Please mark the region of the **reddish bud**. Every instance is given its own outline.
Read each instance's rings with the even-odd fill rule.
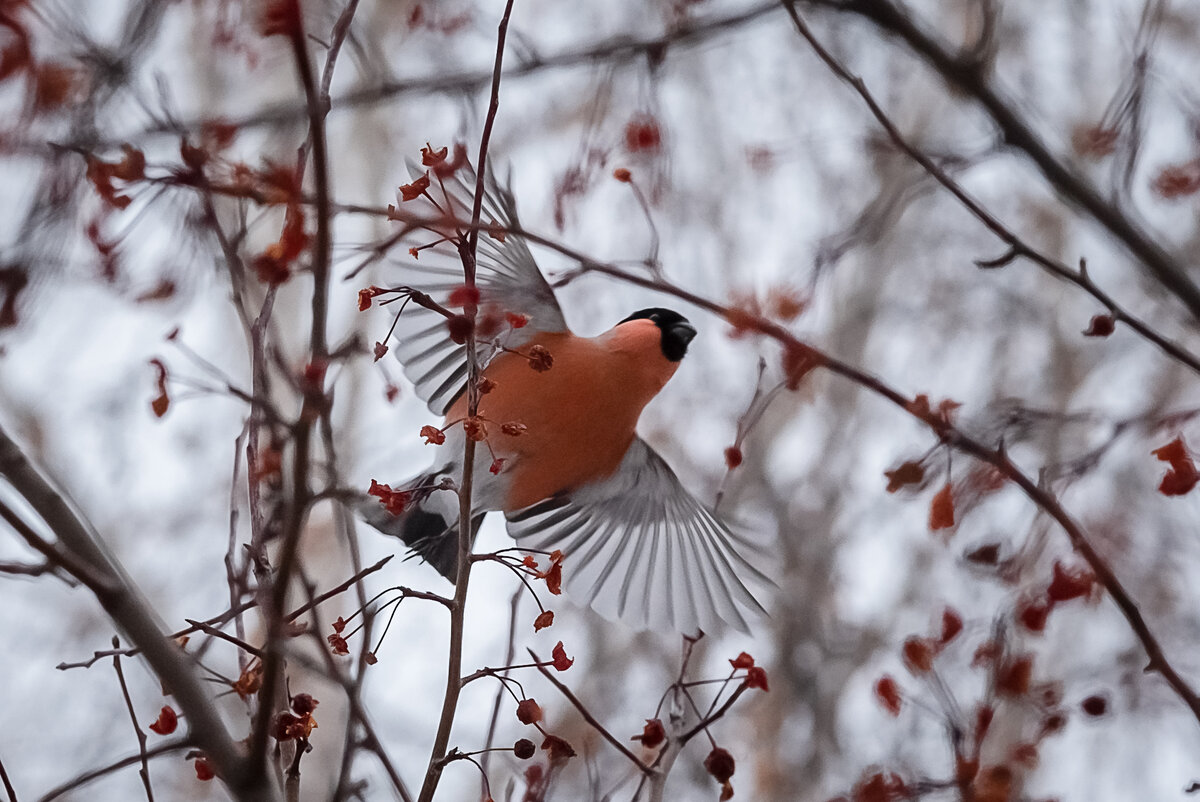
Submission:
[[[662,141],[661,133],[657,121],[651,115],[644,114],[634,117],[625,127],[625,142],[627,150],[633,153],[656,151],[661,147]]]
[[[963,622],[961,616],[952,608],[947,607],[943,612],[942,621],[942,629],[940,641],[943,646],[953,640],[963,630]]]
[[[513,749],[515,756],[519,759],[526,760],[534,756],[536,748],[534,743],[528,739],[522,738],[515,742]]]
[[[554,562],[542,577],[545,579],[548,591],[553,595],[557,595],[561,594],[562,577],[562,567],[560,562]]]
[[[898,716],[901,710],[902,698],[897,682],[891,676],[885,674],[875,684],[874,691],[877,699],[892,716]]]
[[[480,292],[477,286],[461,285],[452,290],[447,299],[447,305],[453,307],[457,307],[478,306],[480,299]]]
[[[1181,436],[1170,443],[1151,452],[1158,460],[1170,463],[1170,469],[1160,482],[1159,493],[1170,496],[1182,495],[1191,491],[1200,480],[1200,476]]]
[[[1106,314],[1094,316],[1091,320],[1088,329],[1082,332],[1084,336],[1093,337],[1108,337],[1115,331],[1115,322],[1113,316]]]
[[[1044,631],[1052,605],[1044,598],[1028,600],[1019,605],[1017,609],[1017,619],[1026,630],[1039,633]]]
[[[912,461],[906,461],[893,471],[885,471],[885,476],[888,480],[886,491],[893,494],[903,487],[910,485],[918,485],[924,480],[925,472],[923,467],[920,463]]]
[[[627,183],[631,182],[632,178],[630,170],[623,168],[618,168],[613,171],[613,178],[620,182]]]
[[[534,699],[523,699],[518,704],[516,714],[518,719],[524,724],[529,725],[541,721],[543,717],[543,712]]]
[[[441,445],[445,443],[446,437],[444,432],[436,427],[431,425],[424,425],[419,432],[420,437],[425,438],[425,444]]]
[[[407,491],[395,491],[386,484],[381,484],[372,478],[367,494],[379,498],[381,503],[394,517],[402,514],[411,501],[411,494]]]
[[[729,661],[734,670],[748,669],[754,666],[755,664],[754,658],[746,652],[741,652],[737,657]]]
[[[421,148],[422,161],[422,165],[428,167],[433,167],[439,165],[444,162],[448,154],[448,148],[444,147],[438,150],[434,150],[427,142],[427,146]]]
[[[388,346],[381,342],[376,342],[373,349],[374,359],[373,361],[377,362],[388,353]]]
[[[205,758],[201,757],[194,760],[194,769],[198,780],[204,782],[214,779],[215,773],[209,761]]]
[[[551,369],[554,361],[551,353],[544,347],[540,345],[534,345],[529,349],[528,360],[531,368],[538,373],[545,372]]]
[[[430,178],[427,171],[425,174],[409,184],[400,186],[398,190],[401,202],[406,202],[421,197],[429,187],[430,183]]]
[[[483,418],[477,417],[470,417],[463,421],[463,428],[464,432],[469,439],[477,442],[481,442],[487,438],[487,433],[485,424]]]
[[[169,706],[163,706],[160,711],[156,721],[148,725],[149,729],[159,735],[167,735],[172,733],[177,729],[178,719],[176,712]]]
[[[705,770],[720,783],[725,784],[735,774],[735,761],[731,754],[725,749],[715,746],[704,761]]]
[[[634,736],[633,740],[640,740],[643,746],[650,748],[655,748],[664,742],[666,738],[665,728],[660,719],[647,719],[641,736]]]
[[[552,651],[553,665],[556,670],[561,672],[570,668],[573,664],[574,660],[567,657],[563,643],[559,641]]]
[[[774,318],[786,322],[793,321],[807,309],[808,301],[795,290],[789,287],[774,287],[769,290],[766,301],[767,313]]]
[[[254,661],[241,673],[236,681],[232,684],[232,688],[242,700],[248,699],[261,689],[263,676],[263,669],[261,661]]]
[[[802,343],[795,341],[789,341],[785,346],[782,360],[787,390],[796,391],[807,374],[824,363],[824,357],[812,348]]]
[[[485,395],[494,390],[497,384],[494,380],[486,377],[481,377],[477,383],[477,388],[480,394],[481,395]]]
[[[332,650],[335,655],[344,656],[349,654],[348,644],[344,638],[340,635],[335,633],[327,636],[327,640]]]
[[[155,383],[158,394],[151,402],[152,410],[155,416],[159,418],[163,417],[168,410],[170,401],[166,390],[167,372],[165,365],[160,359],[155,358],[150,360],[150,364],[156,369],[156,376]]]
[[[955,525],[955,510],[951,483],[947,482],[940,491],[936,494],[931,502],[929,520],[929,528],[934,531],[950,528]]]
[[[386,293],[387,291],[381,288],[374,286],[358,290],[358,307],[359,311],[365,311],[370,308],[373,298],[379,295]]]
[[[543,743],[541,748],[547,752],[551,764],[563,763],[577,754],[571,745],[565,740],[559,737],[552,735],[547,735]]]
[[[1053,567],[1053,578],[1047,590],[1047,597],[1053,602],[1061,602],[1089,595],[1096,580],[1095,575],[1087,568],[1081,568],[1070,570],[1063,568],[1060,562],[1056,561]]]
[[[1174,199],[1193,194],[1200,190],[1200,158],[1183,164],[1167,167],[1160,172],[1153,183],[1154,190],[1165,199]]]
[[[1098,717],[1106,714],[1108,707],[1107,699],[1101,695],[1095,695],[1087,697],[1081,704],[1081,707],[1086,714],[1093,717]]]
[[[472,331],[474,325],[470,318],[462,315],[456,315],[447,319],[446,323],[449,337],[453,342],[460,345],[465,343],[467,338]]]
[[[1031,655],[1021,655],[1010,660],[1001,666],[997,672],[996,681],[996,688],[1001,695],[1010,696],[1022,696],[1029,692],[1032,678],[1033,659]]]
[[[755,666],[748,669],[744,684],[749,689],[759,689],[765,692],[769,691],[767,674],[763,668],[759,666]]]
[[[489,467],[489,472],[497,476],[503,469],[506,462],[506,458],[495,458]]]
[[[735,469],[741,465],[743,461],[743,454],[740,448],[736,446],[730,446],[725,449],[724,456],[726,465],[729,470]]]
[[[911,673],[918,674],[927,673],[932,670],[932,664],[935,651],[929,639],[916,636],[912,636],[905,641],[902,651],[903,658],[906,666]]]
[[[519,329],[525,327],[529,322],[530,318],[528,315],[516,313],[510,311],[505,314],[505,320],[512,329]]]
[[[313,698],[310,694],[303,693],[292,696],[291,701],[291,707],[293,711],[299,715],[305,715],[313,713],[319,701]]]
[[[539,614],[535,619],[534,624],[535,632],[553,625],[554,617],[553,611],[547,610]]]

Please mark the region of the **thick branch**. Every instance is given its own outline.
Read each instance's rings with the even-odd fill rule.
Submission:
[[[1200,320],[1200,290],[1187,274],[1183,265],[1163,248],[1118,206],[1107,201],[1095,186],[1057,157],[1035,132],[1030,124],[989,80],[985,65],[976,59],[962,57],[921,27],[910,15],[891,0],[808,0],[812,4],[858,15],[870,20],[885,32],[896,36],[937,71],[950,86],[979,103],[997,126],[1005,143],[1025,153],[1037,166],[1054,189],[1086,212],[1122,244],[1164,288],[1173,294]],[[792,8],[794,0],[783,0],[785,6]]]
[[[167,638],[149,604],[103,547],[90,528],[59,493],[36,470],[5,431],[0,426],[0,473],[25,500],[54,533],[64,549],[91,570],[74,575],[91,590],[105,611],[128,639],[139,647],[153,671],[170,690],[188,722],[190,740],[203,750],[236,798],[248,800],[267,799],[270,795],[267,784],[249,781],[245,773],[241,751],[230,737],[210,696],[202,686],[191,658]]]

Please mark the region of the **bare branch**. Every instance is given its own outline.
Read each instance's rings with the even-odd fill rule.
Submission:
[[[149,760],[146,748],[147,739],[144,731],[138,723],[137,717],[120,662],[121,657],[118,653],[113,655],[113,666],[119,682],[120,688],[138,741],[141,764],[139,772],[148,801],[153,802],[154,798],[149,772]],[[118,637],[114,636],[112,643],[114,649],[118,649],[120,645]]]
[[[527,649],[540,673],[559,690],[576,709],[589,725],[593,727],[599,734],[638,768],[642,773],[650,773],[654,770],[646,764],[606,729],[601,722],[593,716],[582,701],[578,699],[568,687],[557,679],[545,665],[532,649]]]
[[[203,689],[191,658],[167,639],[150,607],[133,584],[109,557],[90,528],[58,492],[36,471],[4,429],[0,426],[0,472],[46,523],[75,560],[87,564],[91,570],[81,573],[71,572],[91,590],[107,613],[128,638],[140,648],[158,677],[168,686],[185,715],[192,741],[202,748],[236,797],[240,799],[260,799],[269,796],[267,785],[247,779],[240,750],[229,735],[208,693]]]
[[[1122,243],[1125,247],[1163,287],[1176,296],[1196,319],[1200,319],[1200,290],[1192,280],[1183,264],[1159,245],[1157,241],[1121,209],[1108,201],[1094,185],[1058,158],[1035,132],[1030,124],[991,82],[983,65],[974,60],[962,58],[924,29],[904,10],[891,0],[807,0],[810,4],[860,16],[871,21],[883,31],[896,36],[939,73],[949,86],[973,99],[983,107],[998,128],[1005,143],[1025,153],[1040,170],[1052,187],[1088,214]],[[796,21],[795,0],[781,0]]]

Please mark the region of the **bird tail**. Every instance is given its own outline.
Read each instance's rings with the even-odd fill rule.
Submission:
[[[441,482],[442,476],[437,474],[425,474],[417,477],[399,489],[413,493],[413,501],[398,515],[394,515],[375,497],[365,497],[358,503],[358,510],[364,521],[384,534],[399,538],[410,550],[409,558],[418,557],[452,582],[456,580],[458,564],[458,522],[457,497],[452,494],[430,491]],[[486,513],[479,513],[471,519],[471,536],[473,541]]]

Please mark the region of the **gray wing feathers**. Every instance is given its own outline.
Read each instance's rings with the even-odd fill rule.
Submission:
[[[749,548],[684,489],[667,464],[640,437],[635,439],[618,470],[610,477],[579,489],[567,497],[549,500],[509,516],[508,531],[523,546],[545,550],[562,549],[564,584],[573,597],[605,615],[647,629],[693,633],[697,628],[710,630],[721,621],[748,632],[750,616],[763,610],[746,584],[767,585],[771,581],[743,555]]]
[[[529,325],[506,333],[503,344],[517,349],[537,332],[566,330],[566,325],[552,290],[539,270],[524,239],[507,234],[502,242],[483,232],[478,241],[476,278],[482,304],[530,316]],[[466,348],[449,340],[443,316],[410,303],[396,326],[392,350],[418,394],[436,414],[443,414],[463,390],[466,374]],[[443,304],[451,291],[463,284],[462,266],[452,245],[448,243],[421,252],[419,261],[407,257],[391,263],[401,268],[400,282],[425,292]],[[475,171],[464,167],[445,181],[446,198],[436,178],[428,190],[446,213],[468,225],[472,208],[475,179]],[[510,192],[489,175],[484,200],[482,221],[507,227],[517,225],[515,202]],[[477,356],[484,364],[493,352],[492,343],[478,343]],[[424,170],[410,163],[409,170],[415,176],[423,175]],[[443,233],[452,233],[449,224]],[[437,233],[425,232],[433,239]]]

